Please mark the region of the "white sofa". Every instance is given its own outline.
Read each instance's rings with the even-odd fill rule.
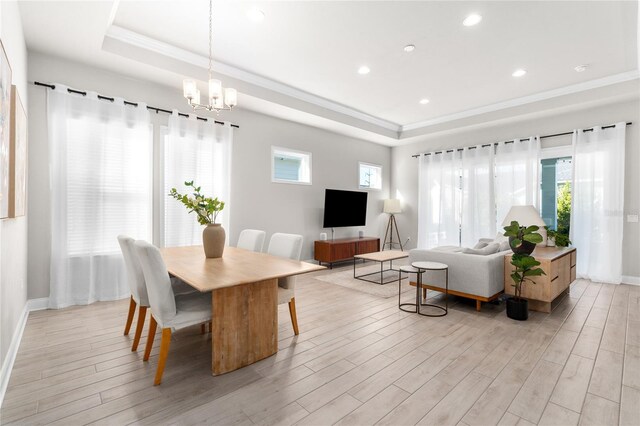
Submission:
[[[493,254],[485,255],[470,254],[462,253],[460,247],[447,246],[427,250],[423,249],[416,249],[410,250],[409,255],[410,262],[421,261],[429,261],[440,262],[448,265],[449,273],[449,294],[476,300],[476,309],[480,312],[482,302],[489,302],[499,297],[504,291],[504,256],[511,250],[501,251]],[[444,274],[438,271],[432,272],[427,271],[423,276],[424,287],[432,290],[443,291],[445,284]]]

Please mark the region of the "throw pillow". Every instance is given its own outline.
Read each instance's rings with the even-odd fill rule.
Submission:
[[[500,242],[498,251],[504,251],[509,250],[511,249],[508,238],[507,240]]]
[[[488,255],[496,253],[499,251],[500,245],[497,243],[492,243],[480,249],[476,249],[466,248],[462,250],[462,253],[478,255]]]
[[[473,248],[474,249],[481,249],[485,247],[490,243],[486,242],[479,241]]]

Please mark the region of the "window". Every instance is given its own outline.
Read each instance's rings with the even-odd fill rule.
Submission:
[[[367,163],[359,162],[359,188],[364,189],[382,189],[382,166]]]
[[[285,148],[276,147],[272,147],[271,153],[272,155],[272,182],[280,183],[311,184],[311,166],[312,158],[311,153],[293,150]]]
[[[558,157],[556,158],[547,158],[541,160],[541,215],[547,226],[561,234],[569,235],[569,231],[571,204],[572,157]]]

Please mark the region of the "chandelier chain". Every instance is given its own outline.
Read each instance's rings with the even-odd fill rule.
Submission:
[[[213,0],[210,0],[209,3],[209,59],[208,76],[210,80],[212,76],[212,4]]]

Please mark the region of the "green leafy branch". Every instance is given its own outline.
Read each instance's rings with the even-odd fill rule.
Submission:
[[[536,267],[542,264],[533,257],[529,255],[513,254],[512,256],[511,263],[516,269],[511,273],[511,277],[514,282],[512,285],[515,289],[514,293],[516,298],[520,298],[523,284],[528,281],[535,284],[535,282],[531,277],[546,275],[543,269]]]
[[[505,232],[503,236],[512,237],[510,244],[513,249],[516,249],[522,245],[523,241],[526,241],[535,244],[541,243],[543,239],[542,235],[536,232],[539,230],[539,226],[534,225],[526,227],[522,226],[521,227],[517,221],[512,221],[509,226],[504,227]]]
[[[201,187],[196,187],[193,181],[184,182],[185,186],[193,188],[192,196],[185,194],[181,194],[177,192],[176,188],[172,188],[168,195],[179,201],[187,208],[189,213],[196,213],[198,222],[202,225],[212,224],[216,224],[217,215],[224,209],[225,203],[217,198],[206,197],[200,193]]]

